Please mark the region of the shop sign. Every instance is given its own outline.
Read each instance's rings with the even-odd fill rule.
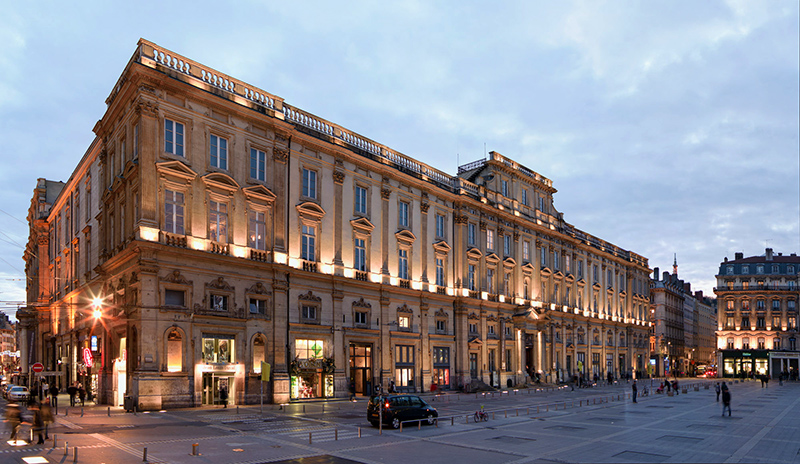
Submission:
[[[298,369],[305,369],[310,370],[321,369],[323,366],[323,358],[315,358],[313,359],[298,360]]]
[[[200,365],[200,370],[203,372],[235,372],[238,364],[222,363],[209,363]]]
[[[92,367],[93,365],[93,356],[91,350],[88,348],[84,348],[83,353],[84,364],[88,367]]]

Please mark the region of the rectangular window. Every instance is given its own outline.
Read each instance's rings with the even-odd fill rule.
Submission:
[[[775,264],[773,264],[772,267],[772,273],[774,274],[778,274],[779,272],[779,265]]]
[[[756,323],[757,328],[764,328],[765,326],[765,318],[763,317],[757,317],[757,325]]]
[[[501,180],[501,192],[503,196],[507,197],[509,196],[508,193],[509,192],[508,185],[508,181],[506,180]]]
[[[779,338],[774,338],[773,341],[773,349],[776,350],[780,350],[781,348],[781,339]]]
[[[475,291],[475,265],[473,264],[469,264],[468,267],[468,286],[469,290]]]
[[[513,371],[512,358],[512,350],[506,348],[505,353],[505,370],[508,372]]]
[[[512,237],[507,234],[503,236],[504,242],[504,255],[507,256],[511,256],[511,241]]]
[[[560,268],[560,257],[557,250],[553,250],[553,266],[555,270],[559,270]]]
[[[446,332],[446,320],[442,319],[437,319],[436,322],[436,333],[441,334],[447,333]]]
[[[791,315],[787,317],[788,322],[787,326],[788,330],[793,330],[797,328],[797,318],[795,315]]]
[[[494,293],[494,288],[493,284],[494,278],[494,270],[492,269],[487,269],[487,293],[492,294]]]
[[[764,274],[764,265],[760,264],[758,264],[756,270],[757,268],[757,274]]]
[[[745,330],[751,327],[750,325],[749,318],[750,317],[742,317],[741,322],[741,327],[744,331]]]
[[[302,305],[301,310],[301,319],[307,321],[317,321],[317,307],[313,305]]]
[[[266,154],[262,151],[251,147],[250,154],[250,177],[263,182],[265,179],[266,173],[265,175]]]
[[[540,195],[538,199],[539,199],[539,210],[543,212],[545,212],[545,197]]]
[[[248,247],[261,250],[266,250],[266,228],[265,213],[260,211],[249,211],[249,226]]]
[[[409,203],[402,201],[398,205],[398,223],[399,227],[405,227],[405,228],[409,227]]]
[[[742,311],[745,312],[750,310],[750,300],[744,300],[741,302],[742,306]],[[764,310],[763,301],[761,301],[761,305],[759,306],[759,310],[762,311]]]
[[[469,333],[472,334],[476,334],[478,333],[477,328],[477,324],[473,323],[469,323]]]
[[[165,219],[164,223],[166,232],[182,235],[184,234],[184,193],[169,190],[165,190]]]
[[[401,315],[399,316],[398,317],[398,327],[402,330],[410,330],[411,326],[410,319],[410,317],[406,315]]]
[[[522,203],[524,206],[528,206],[528,190],[524,188],[522,190]]]
[[[360,325],[362,326],[367,325],[368,317],[368,313],[363,311],[356,311],[354,314],[354,322],[356,325]]]
[[[165,152],[180,156],[184,156],[184,125],[165,118]]]
[[[795,304],[795,300],[788,300],[787,303],[787,307],[788,311],[794,311],[796,307]]]
[[[315,226],[302,225],[302,250],[301,259],[308,261],[316,261],[315,246]]]
[[[436,270],[436,286],[445,286],[444,280],[445,282],[444,275],[444,265],[443,258],[435,258]]]
[[[315,340],[297,339],[295,342],[295,357],[300,360],[319,359],[324,356],[324,340]]]
[[[207,363],[232,363],[236,362],[235,353],[235,338],[231,335],[217,335],[203,334],[203,360]]]
[[[317,175],[316,171],[310,170],[303,167],[302,176],[302,195],[308,198],[315,199],[317,198],[317,190],[316,185]]]
[[[164,304],[168,306],[172,306],[185,307],[185,291],[181,290],[165,289],[165,295]]]
[[[773,316],[772,321],[772,330],[780,330],[781,328],[781,316]]]
[[[134,160],[138,158],[139,154],[139,124],[135,124],[133,128],[133,151],[132,155]]]
[[[227,139],[219,137],[215,135],[210,135],[209,145],[210,165],[216,168],[227,170]]]
[[[468,245],[473,246],[477,245],[476,244],[476,224],[472,223],[468,223]]]
[[[227,212],[227,205],[228,204],[211,200],[209,202],[209,238],[213,241],[225,243],[227,242],[227,221],[228,217]]]
[[[266,305],[267,301],[263,299],[259,299],[251,298],[249,301],[249,308],[251,314],[259,314],[263,315],[266,314]]]
[[[726,342],[727,344],[727,348],[730,350],[734,349],[734,339],[732,338],[727,338]]]
[[[772,310],[775,311],[780,311],[780,300],[776,299],[775,299],[773,300],[772,301]]]
[[[530,261],[530,242],[526,241],[523,241],[523,261],[526,262]]]
[[[367,215],[367,189],[356,185],[354,194],[355,196],[354,203],[355,212],[358,214]]]
[[[494,250],[494,231],[492,230],[487,230],[486,235],[486,249],[492,251]]]
[[[583,276],[583,261],[578,260],[580,261],[577,262],[578,266],[577,273],[578,274],[578,278],[581,279]]]
[[[540,252],[540,264],[542,268],[546,267],[547,263],[547,250],[545,247],[541,247]]]
[[[354,242],[354,266],[355,270],[360,271],[366,271],[366,247],[365,240],[360,238],[356,238]]]
[[[440,214],[436,214],[436,237],[439,238],[444,238],[445,236],[445,216]]]
[[[509,273],[504,273],[504,294],[509,297],[511,297],[512,296],[511,291],[511,284],[510,282],[511,278],[511,274]]]
[[[414,378],[415,366],[414,368],[415,353],[414,346],[396,345],[395,362],[395,386],[403,388],[414,387]]]
[[[408,280],[408,252],[404,249],[400,249],[398,252],[398,278]]]
[[[209,297],[209,309],[216,311],[228,311],[228,296],[224,295],[210,294]]]

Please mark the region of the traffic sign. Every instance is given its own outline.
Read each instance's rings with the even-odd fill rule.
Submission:
[[[36,362],[38,363],[34,363],[31,367],[31,370],[36,373],[39,373],[43,371],[44,369],[44,367],[42,363]]]

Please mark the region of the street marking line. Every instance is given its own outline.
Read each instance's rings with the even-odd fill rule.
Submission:
[[[89,436],[106,443],[122,451],[124,451],[134,456],[138,457],[142,457],[142,451],[136,449],[128,445],[115,440],[105,436],[98,433],[90,434]],[[148,455],[148,462],[157,463],[161,463],[166,464],[169,462]]]

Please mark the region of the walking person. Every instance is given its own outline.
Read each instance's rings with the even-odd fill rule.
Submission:
[[[53,382],[50,386],[49,391],[51,403],[50,401],[51,408],[52,407],[58,408],[58,403],[57,401],[58,397],[59,389],[55,382]]]
[[[67,393],[69,394],[70,398],[70,406],[73,407],[75,406],[75,400],[78,389],[75,384],[71,385],[67,388]]]
[[[40,407],[41,416],[44,426],[44,430],[45,440],[49,440],[49,425],[53,423],[54,421],[52,410],[49,397],[48,397]]]
[[[731,395],[730,391],[725,382],[722,382],[722,399],[723,405],[722,416],[724,417],[725,410],[727,409],[728,413],[728,416],[731,416]]]
[[[15,441],[18,432],[21,424],[21,414],[19,406],[15,403],[7,404],[6,411],[6,421],[8,422],[11,433],[10,438],[11,441]]]
[[[33,428],[33,432],[38,435],[38,439],[37,444],[43,444],[44,442],[43,434],[44,424],[40,407],[36,405],[32,408],[33,414],[33,419],[32,424]]]
[[[81,406],[84,406],[86,397],[86,391],[83,385],[84,384],[80,384],[78,388],[78,395],[80,400]]]
[[[226,387],[222,387],[220,390],[219,394],[220,400],[223,404],[223,408],[227,408],[228,398],[228,392]]]
[[[719,382],[716,382],[715,386],[716,398],[716,402],[719,402],[720,400],[721,387]]]
[[[637,395],[638,389],[636,380],[634,380],[631,387],[632,389],[632,395],[633,403],[637,403]]]

